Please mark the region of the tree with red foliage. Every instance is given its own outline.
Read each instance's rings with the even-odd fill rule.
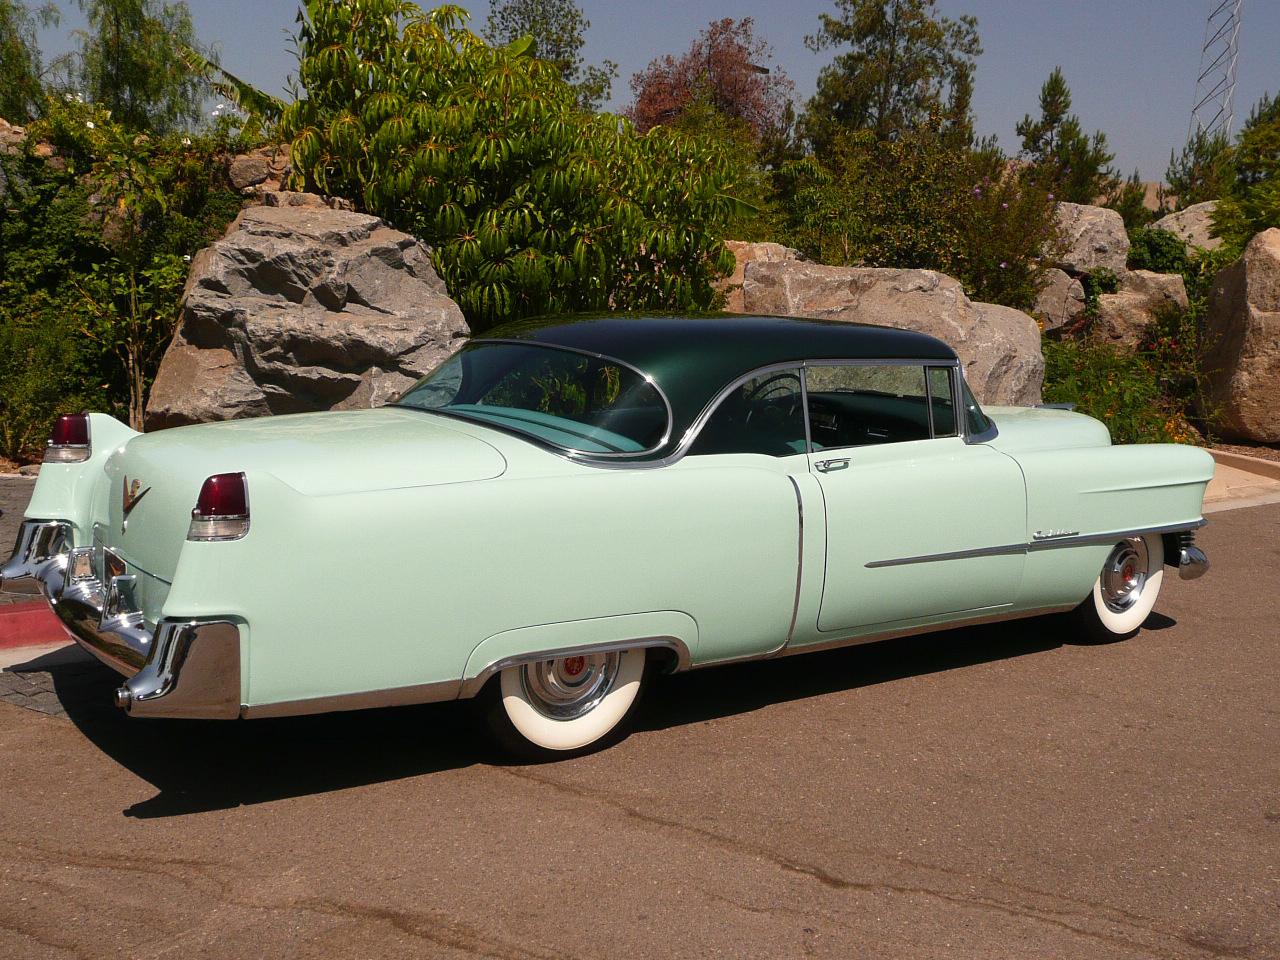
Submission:
[[[652,60],[646,69],[634,75],[630,83],[635,102],[626,112],[641,133],[657,125],[673,123],[691,103],[703,102],[724,117],[746,122],[757,141],[787,124],[795,84],[780,69],[772,70],[764,65],[772,58],[772,46],[754,34],[752,18],[736,20],[725,18],[711,23],[681,58],[668,55]]]

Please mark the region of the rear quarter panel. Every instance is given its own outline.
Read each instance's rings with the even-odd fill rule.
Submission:
[[[307,496],[269,475],[249,476],[253,515],[249,534],[237,542],[184,544],[164,611],[166,617],[234,616],[246,622],[249,706],[461,679],[470,654],[488,637],[527,627],[659,611],[683,612],[696,623],[693,663],[770,651],[785,642],[794,609],[800,526],[792,481],[776,469],[748,464],[715,466],[697,457],[659,469],[616,470],[579,466],[542,453],[498,479],[326,496]]]

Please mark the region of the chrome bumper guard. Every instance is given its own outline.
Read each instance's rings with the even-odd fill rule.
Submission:
[[[129,679],[116,691],[115,702],[132,715],[195,718],[233,718],[241,715],[239,627],[226,620],[196,621],[165,620],[149,631],[141,612],[127,609],[121,588],[131,577],[111,576],[105,584],[93,573],[90,547],[71,548],[71,527],[64,521],[30,521],[23,521],[11,559],[0,568],[0,581],[34,578],[68,635],[98,659]]]
[[[1176,565],[1178,569],[1180,579],[1187,580],[1197,579],[1205,574],[1209,567],[1209,561],[1205,553],[1194,545],[1195,530],[1184,530],[1175,534],[1177,550],[1176,554],[1177,558]]]

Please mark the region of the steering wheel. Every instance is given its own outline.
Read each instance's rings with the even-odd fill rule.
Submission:
[[[750,390],[743,400],[748,409],[743,424],[750,424],[752,417],[757,412],[757,403],[763,404],[786,399],[791,400],[784,409],[780,405],[773,408],[783,410],[783,419],[789,419],[795,414],[801,393],[801,381],[797,374],[785,371],[770,376]]]

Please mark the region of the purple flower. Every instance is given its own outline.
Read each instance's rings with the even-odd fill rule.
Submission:
[[[1007,262],[1001,262],[1000,265],[999,265],[1001,269],[1005,269],[1008,265]]]
[[[1048,193],[1048,198],[1049,200],[1053,200],[1055,198],[1053,193]]]
[[[1001,205],[1002,209],[1007,209],[1008,207],[1008,203],[1004,201]]]

